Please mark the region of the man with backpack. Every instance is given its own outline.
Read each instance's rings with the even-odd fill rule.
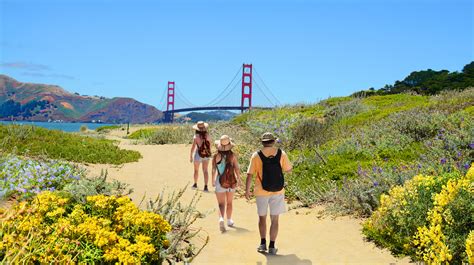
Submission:
[[[279,227],[279,215],[286,212],[286,207],[284,193],[284,173],[290,172],[292,168],[291,164],[286,153],[278,148],[274,147],[276,140],[275,136],[271,133],[267,132],[262,135],[261,140],[263,147],[252,155],[247,172],[246,191],[245,195],[248,201],[251,195],[250,188],[253,176],[255,176],[254,194],[256,196],[257,210],[259,217],[259,229],[261,241],[257,249],[258,252],[267,252],[266,235],[266,222],[268,209],[270,209],[271,224],[270,229],[270,241],[268,251],[269,254],[276,254],[278,249],[275,247],[275,243]]]

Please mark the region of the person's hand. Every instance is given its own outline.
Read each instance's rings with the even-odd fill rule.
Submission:
[[[193,163],[193,158],[194,157],[190,156],[190,163]]]
[[[215,187],[216,186],[215,181],[212,181],[212,186]]]
[[[253,195],[250,191],[246,191],[245,196],[247,200],[250,200],[251,196]]]

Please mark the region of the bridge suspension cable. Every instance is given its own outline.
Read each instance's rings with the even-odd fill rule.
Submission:
[[[166,106],[165,99],[167,93],[167,89],[164,89],[163,92],[162,96],[159,102],[159,105],[158,105],[160,109],[165,109],[165,104]]]
[[[183,101],[184,104],[189,107],[196,107],[196,105],[190,102],[184,95],[185,94],[182,94],[177,86],[176,87],[175,92],[178,97],[177,98]]]
[[[264,87],[266,88],[269,93],[274,99],[277,104],[275,105],[281,105],[281,103],[278,99],[273,93],[271,90],[266,84],[263,79],[259,74],[255,67],[254,68],[257,78],[258,76],[258,79],[260,79]]]
[[[273,106],[278,105],[270,99],[263,90],[255,78],[254,83],[255,87],[260,91],[270,104],[271,105]]]
[[[227,85],[224,90],[222,90],[220,94],[204,106],[213,106],[217,105],[214,103],[218,102],[221,102],[228,94],[223,98],[221,98],[227,91],[231,86],[232,84],[239,75],[241,72],[242,68],[240,65],[236,73],[232,79]],[[233,87],[231,90],[232,91]]]
[[[235,88],[238,88],[240,84],[240,82],[236,82],[233,87],[229,90],[227,94],[224,96],[218,101],[217,101],[212,105],[207,105],[210,106],[216,106],[226,99],[227,99],[229,95],[237,89]]]

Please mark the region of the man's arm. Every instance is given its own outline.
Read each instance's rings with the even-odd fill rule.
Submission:
[[[289,160],[288,155],[284,152],[283,151],[282,158],[282,170],[286,173],[291,173],[292,169],[292,165],[290,161]]]
[[[247,200],[250,200],[250,198],[252,195],[252,193],[250,191],[251,182],[253,177],[253,174],[251,173],[247,173],[246,186],[246,191],[245,196]]]

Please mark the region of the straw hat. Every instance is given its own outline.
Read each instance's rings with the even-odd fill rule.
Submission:
[[[192,126],[193,129],[199,131],[207,131],[209,125],[207,125],[209,124],[202,121],[198,121],[195,125]]]
[[[218,151],[228,151],[232,149],[235,145],[232,141],[232,140],[233,139],[226,135],[222,135],[219,140],[215,141]]]
[[[264,133],[261,137],[261,141],[263,142],[276,141],[277,139],[271,132],[268,132]]]

